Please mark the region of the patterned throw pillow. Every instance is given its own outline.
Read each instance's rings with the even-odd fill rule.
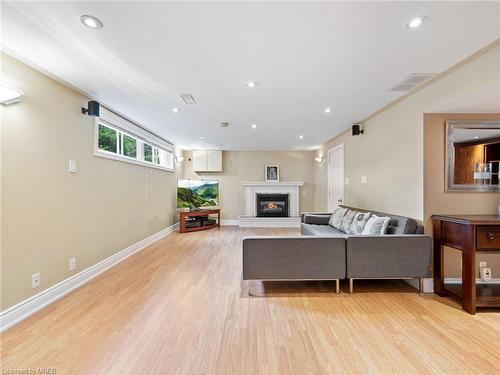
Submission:
[[[342,222],[342,219],[348,210],[343,208],[338,207],[340,208],[335,209],[330,219],[329,224],[331,226],[336,229],[340,230],[340,226]]]
[[[356,215],[357,211],[349,209],[342,219],[341,225],[340,226],[340,230],[345,233],[349,234],[349,229],[351,224],[353,220],[355,215]]]
[[[386,234],[388,226],[390,219],[389,217],[380,217],[376,215],[372,215],[369,219],[364,228],[362,234],[365,235],[379,235]]]
[[[367,222],[371,216],[373,214],[370,212],[357,212],[355,216],[354,217],[349,229],[349,234],[361,235],[365,227]]]

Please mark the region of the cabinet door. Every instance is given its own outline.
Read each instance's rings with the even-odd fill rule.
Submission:
[[[207,151],[207,170],[210,171],[222,171],[222,151]]]
[[[207,151],[193,151],[193,170],[196,171],[207,171]]]

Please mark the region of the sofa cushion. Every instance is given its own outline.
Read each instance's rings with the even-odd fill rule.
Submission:
[[[331,217],[331,215],[327,214],[304,214],[303,217],[303,222],[307,224],[326,225],[328,225]]]
[[[386,234],[390,219],[392,218],[386,217],[381,217],[376,215],[372,215],[368,220],[363,230],[362,235],[379,235]]]
[[[361,235],[365,227],[368,220],[371,216],[371,212],[360,212],[358,211],[355,215],[349,229],[349,234],[354,234]]]
[[[339,230],[340,230],[345,233],[349,234],[350,232],[350,226],[353,220],[355,215],[356,215],[357,211],[349,209],[343,217],[342,220]]]
[[[322,236],[326,236],[343,238],[347,235],[335,229],[328,225],[318,225],[301,223],[301,234],[306,235]]]
[[[348,209],[343,208],[339,207],[340,208],[335,209],[330,219],[329,224],[332,227],[338,230],[340,230],[342,222],[343,216],[347,213]]]

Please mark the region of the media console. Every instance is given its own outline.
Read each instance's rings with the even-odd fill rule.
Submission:
[[[179,225],[179,232],[182,233],[205,230],[215,227],[220,227],[220,209],[200,209],[202,210],[180,212]],[[217,215],[216,218],[209,215]]]

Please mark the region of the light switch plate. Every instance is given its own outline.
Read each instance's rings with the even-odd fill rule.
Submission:
[[[74,271],[76,268],[76,258],[70,258],[69,261],[69,269],[70,271]]]
[[[349,185],[350,182],[349,177],[345,177],[345,185]]]
[[[76,160],[69,160],[68,163],[68,171],[72,173],[76,173],[77,171],[77,164]]]
[[[368,182],[367,180],[367,176],[361,176],[361,183],[363,184],[367,184]]]
[[[37,273],[32,275],[32,288],[36,288],[40,286],[40,280],[41,278],[40,273]]]

